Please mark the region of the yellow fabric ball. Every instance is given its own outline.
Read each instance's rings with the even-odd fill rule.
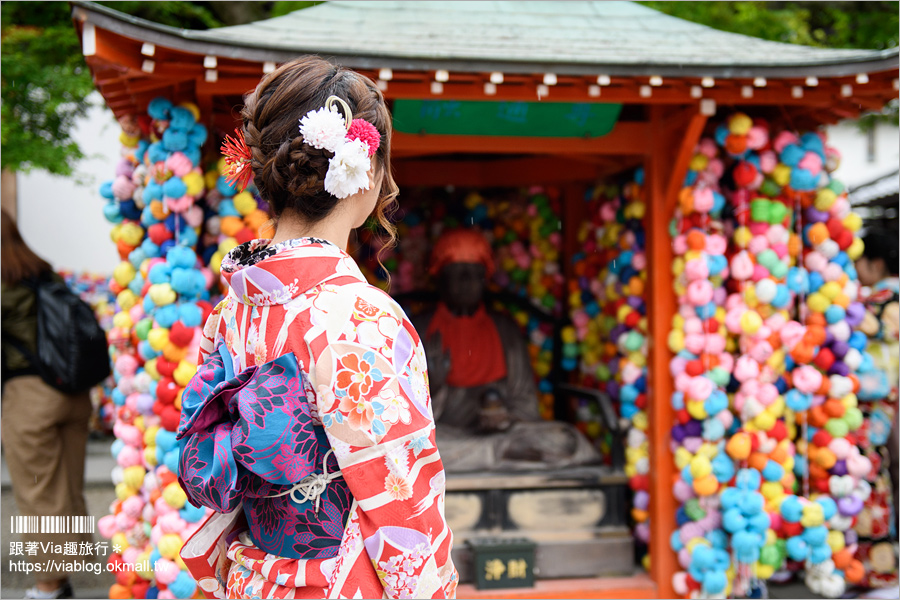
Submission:
[[[126,329],[130,329],[133,324],[129,313],[124,311],[115,314],[113,318],[113,326],[117,328]]]
[[[843,226],[852,232],[855,232],[861,229],[863,223],[862,219],[858,213],[850,212],[843,220]]]
[[[807,299],[807,305],[810,310],[817,313],[825,313],[831,304],[830,300],[823,294],[818,292],[809,295]]]
[[[241,192],[234,196],[233,201],[235,208],[242,216],[246,216],[253,212],[257,207],[257,202],[253,195],[247,192]]]
[[[142,486],[146,472],[143,466],[135,465],[125,468],[123,471],[123,483],[133,489],[138,489]]]
[[[152,349],[160,353],[169,343],[169,334],[167,329],[163,328],[153,328],[148,333],[147,340]]]
[[[205,190],[205,181],[203,175],[195,171],[192,171],[181,178],[187,189],[185,195],[192,196],[198,196]]]
[[[158,359],[154,358],[145,362],[144,367],[146,373],[151,376],[151,378],[157,381],[160,379],[160,375],[157,369],[157,360]]]
[[[185,493],[177,482],[173,482],[167,486],[163,491],[162,497],[170,506],[177,509],[181,509],[184,505],[187,499]]]
[[[737,135],[746,135],[752,127],[753,123],[751,118],[745,114],[741,113],[737,113],[729,119],[728,126],[730,133]]]
[[[117,303],[123,311],[128,311],[138,303],[138,297],[130,289],[126,289],[117,294]]]
[[[860,238],[856,237],[846,251],[849,258],[854,261],[858,259],[862,256],[864,249],[864,241]]]
[[[779,163],[774,169],[771,176],[777,185],[782,187],[786,185],[790,182],[791,174],[791,168],[783,163]]]
[[[181,537],[176,534],[165,534],[160,537],[158,545],[158,550],[161,556],[168,559],[173,559],[178,555],[183,544]]]
[[[119,232],[119,240],[130,246],[136,246],[140,244],[144,237],[144,229],[135,223],[131,222],[125,222],[122,226]]]
[[[188,362],[185,360],[181,360],[174,372],[173,377],[175,381],[178,385],[183,387],[186,386],[197,371],[197,366]]]
[[[833,190],[825,188],[818,192],[814,203],[817,210],[827,212],[834,203],[837,197]]]
[[[120,547],[123,551],[130,546],[126,535],[122,532],[118,532],[112,536],[111,541],[112,546],[116,546]]]
[[[136,271],[134,267],[130,262],[122,261],[115,268],[113,272],[113,278],[120,286],[124,287],[128,285],[132,280],[135,277]]]
[[[135,488],[131,487],[122,482],[115,486],[115,492],[116,496],[119,500],[123,501],[137,493]]]
[[[699,153],[693,156],[690,162],[689,166],[690,170],[697,172],[703,171],[706,167],[708,165],[709,159],[705,154]]]
[[[171,304],[177,300],[177,295],[169,283],[162,283],[158,284],[154,284],[150,286],[148,294],[156,306],[164,306]]]

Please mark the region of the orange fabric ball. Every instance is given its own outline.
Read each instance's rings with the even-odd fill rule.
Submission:
[[[131,599],[132,597],[130,586],[129,587],[116,583],[111,586],[109,590],[109,598],[112,600],[124,600]]]

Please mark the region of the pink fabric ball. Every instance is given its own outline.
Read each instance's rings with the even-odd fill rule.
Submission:
[[[797,166],[802,169],[806,169],[816,176],[821,172],[823,165],[821,157],[816,152],[807,152],[803,158],[799,162]]]
[[[805,256],[804,263],[808,270],[820,273],[824,272],[830,261],[817,251],[813,251]]]
[[[670,362],[669,368],[671,376],[675,377],[680,374],[684,373],[686,367],[687,361],[685,358],[676,356]]]
[[[124,201],[132,198],[132,196],[136,187],[129,177],[120,174],[114,181],[112,187],[113,194],[116,199]]]
[[[747,248],[751,254],[758,255],[769,247],[769,241],[764,235],[758,234],[751,238]]]
[[[707,213],[713,208],[714,200],[713,191],[708,188],[698,188],[694,190],[693,197],[693,207],[696,212]]]
[[[691,485],[687,484],[684,480],[678,479],[673,486],[673,495],[682,504],[695,497],[696,495]]]
[[[701,154],[705,155],[709,158],[714,158],[718,151],[716,142],[711,138],[703,138],[698,144],[696,151]]]
[[[118,161],[115,172],[116,176],[123,176],[131,178],[134,172],[134,166],[132,162],[126,158],[122,158]]]
[[[759,364],[749,356],[743,354],[737,361],[734,371],[734,376],[738,381],[743,382],[749,379],[757,377],[759,374]]]
[[[165,160],[165,167],[172,172],[173,176],[182,177],[190,173],[194,166],[190,159],[186,155],[181,152],[174,152]]]
[[[122,375],[131,376],[135,375],[138,365],[137,359],[130,355],[123,355],[118,357],[115,364],[115,368],[118,373]]]
[[[203,222],[203,210],[199,206],[193,205],[184,213],[184,218],[187,224],[191,227],[199,227]]]
[[[758,150],[764,147],[768,142],[768,131],[764,126],[754,125],[747,133],[747,146],[751,149]]]
[[[792,376],[792,382],[795,388],[801,392],[812,394],[820,388],[822,383],[822,374],[816,368],[809,365],[801,365],[794,370]]]
[[[126,531],[135,525],[137,522],[135,518],[130,516],[123,512],[119,512],[115,517],[116,526],[119,531]]]
[[[753,270],[752,281],[757,282],[768,277],[770,274],[768,270],[763,266],[759,264],[755,264]]]
[[[175,562],[165,558],[160,558],[157,562],[155,572],[156,578],[158,582],[167,585],[173,583],[179,574],[180,570]],[[163,591],[161,591],[159,597],[161,597]]]
[[[724,255],[728,245],[728,240],[723,236],[719,234],[712,234],[707,237],[706,242],[706,250],[709,254],[716,255]]]
[[[713,285],[707,280],[702,280],[698,281],[694,281],[689,284],[687,290],[687,297],[689,302],[695,306],[701,306],[712,301],[713,295]]]
[[[97,522],[98,531],[103,538],[110,539],[114,534],[118,532],[115,515],[109,515],[102,516]]]
[[[773,145],[774,150],[780,154],[787,145],[799,143],[799,139],[796,134],[786,130],[784,130],[777,135],[772,145]]]
[[[731,261],[730,268],[732,277],[740,281],[746,280],[752,277],[754,270],[754,264],[749,254],[746,250],[742,250],[735,255]]]
[[[766,150],[759,155],[760,161],[761,171],[766,174],[770,174],[774,170],[778,163],[778,160],[776,154],[770,150]]]

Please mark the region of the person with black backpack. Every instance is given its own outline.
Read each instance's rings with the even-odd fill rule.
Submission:
[[[89,395],[90,388],[104,379],[110,372],[105,336],[90,308],[69,290],[60,276],[27,246],[11,217],[3,210],[2,217],[0,269],[2,316],[2,416],[0,420],[3,449],[19,514],[23,516],[88,517],[83,491],[86,450],[92,406]],[[38,532],[21,534],[22,542],[37,542],[37,553],[29,558],[46,566],[54,559],[61,564],[71,558],[43,550],[70,542],[92,542],[91,533],[46,533],[38,525]],[[72,598],[74,593],[65,572],[58,570],[35,572],[36,585],[26,592],[26,598]]]

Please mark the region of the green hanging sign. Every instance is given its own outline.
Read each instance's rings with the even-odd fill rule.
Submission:
[[[623,106],[617,103],[516,102],[479,101],[415,100],[397,99],[393,107],[393,124],[396,131],[414,134],[551,137],[596,138],[611,133]]]

